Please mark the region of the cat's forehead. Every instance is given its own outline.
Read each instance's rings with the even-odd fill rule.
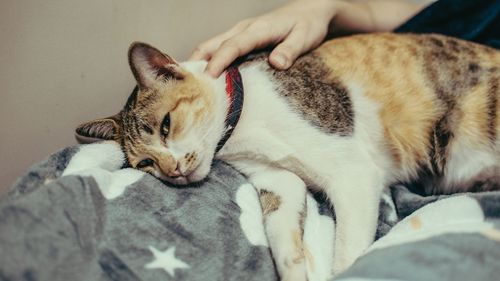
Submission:
[[[145,89],[137,89],[129,98],[124,108],[125,117],[139,117],[143,119],[148,119],[155,115],[159,111],[163,108],[168,107],[168,104],[173,103],[177,97],[176,93],[177,91],[175,85],[163,85],[160,87]]]
[[[152,87],[145,89],[139,89],[137,95],[136,100],[138,106],[147,106],[154,105],[154,102],[163,101],[175,101],[176,99],[183,98],[190,96],[197,95],[200,90],[200,82],[197,78],[190,74],[188,74],[182,79],[173,79],[163,80],[159,79]]]

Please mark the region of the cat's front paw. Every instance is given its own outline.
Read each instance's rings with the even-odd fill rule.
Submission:
[[[287,259],[284,263],[284,265],[281,274],[281,280],[284,281],[307,281],[307,274],[306,269],[305,260],[302,256],[301,258],[289,259]]]
[[[304,260],[301,261],[303,262],[298,263],[294,263],[287,267],[286,268],[282,273],[281,280],[284,281],[307,281],[307,277],[306,266]]]

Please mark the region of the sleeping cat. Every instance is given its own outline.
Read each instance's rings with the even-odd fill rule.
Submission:
[[[301,225],[307,186],[324,191],[335,208],[337,227],[335,246],[334,272],[338,273],[350,266],[374,240],[380,198],[383,188],[397,182],[424,181],[427,193],[450,193],[467,191],[474,187],[483,190],[500,189],[500,53],[496,50],[472,43],[437,35],[400,35],[385,33],[350,36],[329,41],[310,53],[299,58],[289,70],[280,71],[270,68],[264,56],[255,56],[239,62],[231,67],[217,80],[203,73],[206,61],[179,63],[151,46],[136,42],[129,48],[129,63],[138,85],[121,112],[114,116],[85,123],[77,128],[77,137],[84,142],[100,139],[115,140],[121,144],[129,165],[169,182],[182,185],[203,180],[209,172],[214,158],[227,161],[248,177],[259,191],[265,216],[264,223],[278,271],[283,280],[306,280],[304,247],[302,243]]]

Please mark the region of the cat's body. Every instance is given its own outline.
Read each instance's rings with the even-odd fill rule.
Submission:
[[[247,176],[260,192],[267,233],[280,275],[287,280],[305,280],[305,245],[301,244],[301,227],[304,208],[306,185],[324,191],[334,205],[337,223],[334,270],[338,272],[350,265],[369,245],[374,237],[382,188],[396,182],[425,181],[427,192],[438,193],[464,192],[479,185],[484,190],[500,189],[500,53],[490,48],[442,36],[378,34],[353,36],[327,42],[313,52],[302,57],[288,71],[277,71],[270,68],[264,59],[245,61],[239,68],[246,93],[240,119],[231,136],[215,157],[227,161]],[[112,138],[121,142],[132,166],[146,157],[154,158],[154,164],[145,170],[161,178],[181,184],[203,179],[209,171],[216,145],[224,133],[224,126],[229,104],[226,97],[224,79],[213,80],[203,73],[205,62],[190,62],[178,65],[165,56],[164,68],[150,65],[158,59],[145,49],[131,47],[131,66],[141,89],[114,121]],[[169,131],[163,144],[161,134],[156,129],[165,119],[169,111]],[[96,137],[96,126],[103,128],[102,120],[84,126],[81,131]],[[144,123],[149,124],[149,134],[133,133],[144,128]],[[157,78],[159,73],[168,73],[166,81]],[[140,65],[149,61],[148,68]]]
[[[322,172],[314,173],[328,162],[338,161],[338,154],[347,151],[341,142],[349,139],[348,147],[354,148],[359,145],[384,172],[388,183],[422,180],[423,175],[436,179],[426,186],[426,193],[451,193],[467,190],[464,179],[470,179],[489,166],[498,166],[500,145],[499,82],[500,59],[497,51],[450,38],[413,36],[403,37],[386,34],[379,36],[357,36],[329,42],[308,55],[299,59],[291,69],[285,72],[273,70],[264,62],[256,62],[241,69],[247,91],[245,107],[260,109],[243,111],[243,119],[253,123],[240,122],[230,143],[218,156],[228,160],[242,156],[281,165],[299,175],[313,186],[318,185]],[[258,147],[248,148],[245,154],[237,137],[249,140],[257,128],[263,131]],[[264,147],[270,147],[265,153],[256,153]],[[336,148],[326,154],[329,144]],[[262,140],[272,132],[272,139]],[[482,173],[482,178],[493,173]]]

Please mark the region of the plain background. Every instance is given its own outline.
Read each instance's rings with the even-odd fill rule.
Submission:
[[[1,88],[0,113],[0,162],[0,193],[8,188],[28,167],[64,147],[75,144],[73,130],[79,123],[96,118],[112,115],[120,110],[134,85],[134,80],[128,67],[126,53],[132,41],[143,41],[154,45],[180,61],[187,59],[197,44],[220,32],[224,31],[243,18],[258,15],[282,4],[285,0],[125,0],[0,0],[0,84]]]

